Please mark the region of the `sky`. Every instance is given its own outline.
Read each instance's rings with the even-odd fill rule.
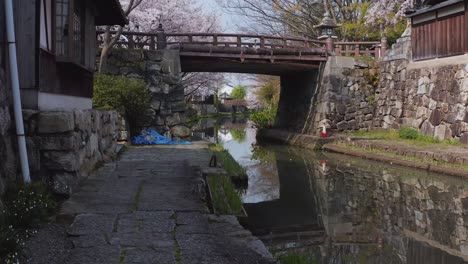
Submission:
[[[216,1],[217,0],[199,0],[203,5],[206,9],[212,11],[216,13],[220,16],[222,27],[224,32],[222,33],[236,33],[236,31],[238,31],[236,24],[239,24],[239,21],[241,21],[241,17],[237,16],[231,14],[225,13]]]

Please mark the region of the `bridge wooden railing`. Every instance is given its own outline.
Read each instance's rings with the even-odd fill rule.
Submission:
[[[377,59],[381,59],[385,53],[385,45],[381,42],[334,42],[334,51],[335,55],[340,56],[368,57],[372,57]]]
[[[208,33],[170,33],[160,32],[154,33],[132,32],[123,32],[119,40],[116,44],[119,47],[131,49],[142,49],[153,50],[164,49],[167,47],[186,44],[211,46],[220,47],[241,47],[271,49],[323,49],[325,55],[327,47],[325,41],[313,40],[305,38],[289,37],[281,37],[260,35],[246,34]],[[382,58],[385,53],[384,45],[380,42],[335,42],[333,45],[334,49],[328,51],[328,54],[334,54],[344,56],[370,56],[376,59]],[[102,44],[104,31],[97,31],[98,43]],[[112,34],[117,33],[113,31]]]

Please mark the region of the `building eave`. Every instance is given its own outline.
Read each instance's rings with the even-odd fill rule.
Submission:
[[[118,25],[123,26],[129,23],[120,4],[119,0],[100,0],[95,2],[97,9],[98,13],[96,17],[96,26],[109,25]]]
[[[441,8],[445,7],[462,2],[465,0],[448,0],[434,5],[432,6],[420,9],[415,12],[412,13],[406,16],[409,18],[411,18],[415,16],[421,15],[429,12],[437,10]]]

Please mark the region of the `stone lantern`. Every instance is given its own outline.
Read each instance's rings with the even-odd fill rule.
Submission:
[[[334,33],[334,29],[341,26],[341,25],[336,23],[334,19],[331,18],[329,13],[327,12],[326,12],[320,24],[314,27],[315,28],[319,30],[321,35],[317,38],[320,40],[326,39],[326,41],[327,51],[332,53],[334,52],[333,39],[337,39],[337,37]]]

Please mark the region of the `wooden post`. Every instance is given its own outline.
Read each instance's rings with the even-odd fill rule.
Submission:
[[[166,48],[167,44],[166,34],[165,33],[162,24],[159,24],[159,25],[156,32],[157,38],[157,50],[161,50]]]
[[[242,41],[241,36],[237,36],[237,47],[241,47],[242,45]]]
[[[217,46],[218,44],[218,36],[217,35],[213,35],[213,46]]]
[[[260,36],[260,48],[265,48],[265,39],[263,35],[261,38]]]
[[[383,60],[386,55],[387,51],[387,39],[385,35],[383,35],[381,41],[381,58],[379,58]]]
[[[327,52],[334,54],[334,46],[333,39],[332,37],[328,37],[326,41],[326,48]]]
[[[357,57],[359,57],[360,53],[360,45],[359,44],[355,44],[355,48],[354,53],[356,54],[353,54]]]
[[[150,50],[155,50],[156,48],[155,36],[150,36]]]
[[[135,48],[134,39],[134,35],[129,34],[127,38],[128,38],[128,49],[133,49]]]

